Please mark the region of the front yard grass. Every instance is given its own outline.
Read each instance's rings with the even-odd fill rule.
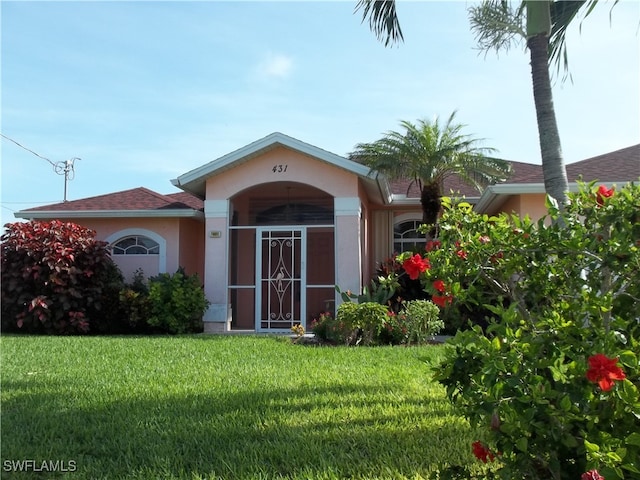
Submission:
[[[437,466],[476,464],[469,445],[479,437],[462,418],[454,414],[442,388],[431,379],[430,367],[442,356],[441,346],[413,347],[337,348],[294,345],[289,338],[248,336],[199,336],[159,337],[79,337],[1,336],[1,436],[2,478],[145,479],[402,479],[436,478]],[[6,460],[75,461],[75,472],[44,474],[8,471]]]

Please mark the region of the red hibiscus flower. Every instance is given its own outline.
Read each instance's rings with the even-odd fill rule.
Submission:
[[[429,252],[433,250],[435,250],[441,247],[441,242],[438,240],[429,240],[426,244],[426,251]]]
[[[491,452],[482,442],[477,441],[472,443],[473,455],[484,463],[487,463],[487,460],[493,461],[495,457]]]
[[[403,263],[403,267],[404,269],[412,280],[418,279],[419,274],[431,268],[430,264],[428,259],[424,259],[420,254],[416,254],[406,259]]]
[[[449,295],[439,296],[441,295],[433,295],[432,298],[432,302],[441,308],[445,308],[446,306],[451,304],[453,300],[453,297]]]
[[[596,203],[601,206],[604,205],[604,199],[606,198],[613,197],[613,188],[608,188],[603,185],[599,185],[597,193],[596,191]]]
[[[599,353],[588,358],[589,368],[586,373],[586,376],[588,380],[594,383],[598,383],[603,392],[611,390],[614,385],[614,381],[620,381],[626,378],[625,374],[621,368],[617,366],[618,359],[607,358],[604,354]]]
[[[605,480],[605,477],[601,476],[597,470],[591,470],[587,472],[586,472],[581,475],[581,480]]]
[[[478,241],[482,244],[486,244],[490,242],[490,237],[483,235],[478,238]]]
[[[467,252],[463,250],[458,250],[457,252],[456,250],[456,255],[463,260],[466,260],[467,258]]]
[[[613,196],[614,192],[614,188],[609,189],[605,186],[601,184],[597,191],[596,196],[596,203],[601,206],[605,204],[604,203],[605,199]]]
[[[434,289],[442,293],[446,292],[445,291],[445,286],[444,281],[440,280],[435,280],[433,283],[433,285]]]

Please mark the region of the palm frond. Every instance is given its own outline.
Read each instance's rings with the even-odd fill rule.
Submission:
[[[568,54],[566,44],[566,34],[568,26],[575,20],[581,10],[584,13],[580,22],[580,27],[583,20],[591,14],[599,0],[557,0],[550,3],[550,12],[552,25],[552,29],[549,40],[549,49],[550,61],[555,64],[557,74],[562,70],[563,74],[562,81],[570,76],[568,68]],[[613,0],[612,11],[619,0]]]
[[[502,50],[507,51],[513,46],[522,42],[526,37],[526,31],[524,25],[525,18],[523,4],[517,8],[512,8],[508,1],[496,0],[485,0],[479,4],[468,8],[471,30],[475,37],[479,50],[487,52],[491,50],[498,52]]]
[[[362,23],[368,20],[370,29],[376,36],[379,41],[384,42],[384,47],[404,40],[403,35],[396,12],[395,0],[359,0],[355,8],[354,13],[362,9]]]
[[[431,121],[419,120],[415,123],[407,121],[400,122],[403,131],[389,131],[380,139],[374,142],[358,144],[350,155],[351,159],[357,160],[375,170],[385,173],[392,179],[407,179],[420,185],[435,184],[442,185],[447,175],[458,174],[463,181],[477,188],[481,188],[491,183],[505,179],[509,170],[508,162],[494,158],[495,149],[481,146],[482,139],[478,139],[462,133],[465,125],[455,121],[456,115],[455,110],[442,125],[438,117]]]

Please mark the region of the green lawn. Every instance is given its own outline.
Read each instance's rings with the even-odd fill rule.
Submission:
[[[454,415],[441,387],[431,380],[430,368],[442,355],[441,347],[332,348],[295,345],[287,338],[247,336],[75,337],[2,336],[1,341],[1,437],[2,478],[145,479],[276,479],[403,479],[436,478],[435,468],[446,463],[461,465],[475,463],[469,444],[477,439],[464,420]],[[8,471],[7,460],[74,461],[74,473],[19,473]]]

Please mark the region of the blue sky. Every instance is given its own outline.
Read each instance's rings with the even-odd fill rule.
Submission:
[[[176,191],[169,180],[277,130],[338,155],[346,155],[357,143],[377,140],[386,131],[399,129],[399,121],[448,116],[455,109],[468,134],[481,138],[504,158],[540,164],[528,55],[522,46],[500,55],[478,53],[465,10],[472,2],[454,1],[400,2],[397,8],[406,42],[386,49],[354,14],[355,1],[221,2],[16,2],[1,1],[2,133],[55,163],[77,157],[74,179],[67,185],[70,200],[143,186],[165,194]],[[576,22],[568,35],[569,59],[573,82],[555,82],[554,97],[566,163],[640,143],[640,1],[623,0],[611,10],[612,2],[603,2],[580,26]],[[1,138],[1,224],[14,220],[13,211],[62,200],[64,181],[46,161]]]

